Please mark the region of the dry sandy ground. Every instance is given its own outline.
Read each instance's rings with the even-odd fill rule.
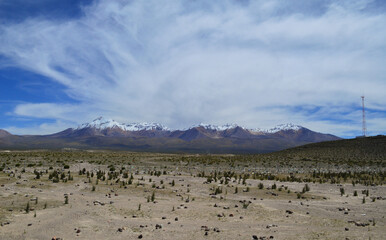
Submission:
[[[0,201],[3,211],[1,216],[0,239],[34,239],[41,240],[56,237],[63,239],[140,239],[222,239],[253,239],[253,234],[259,239],[309,239],[385,239],[386,233],[385,223],[386,207],[386,200],[378,199],[372,203],[371,197],[386,197],[386,186],[372,187],[344,185],[345,195],[340,195],[341,186],[330,184],[309,184],[311,191],[305,194],[306,199],[298,199],[295,193],[304,187],[304,183],[276,182],[277,186],[286,185],[291,192],[266,189],[275,182],[247,179],[248,192],[242,192],[247,187],[232,181],[227,187],[218,183],[203,184],[206,179],[192,176],[181,172],[180,176],[176,172],[158,177],[141,174],[134,175],[134,183],[125,187],[100,181],[94,192],[91,185],[95,185],[95,176],[92,183],[88,183],[87,177],[75,175],[74,180],[66,183],[53,183],[47,180],[47,174],[41,180],[34,180],[32,174],[24,174],[21,179],[10,178],[3,173],[0,177],[1,184],[0,193]],[[222,193],[212,197],[210,188],[222,186]],[[371,195],[365,198],[366,202],[362,203],[363,189],[369,189]],[[147,202],[147,198],[155,191],[155,202]],[[161,179],[164,183],[165,189],[152,188],[153,183],[161,187]],[[28,201],[32,209],[27,215],[24,210]],[[69,203],[64,205],[64,193],[69,195]],[[243,199],[250,203],[247,208],[243,208]],[[257,187],[261,181],[264,185],[264,190]],[[358,196],[353,196],[354,189],[358,191]],[[32,199],[38,196],[38,205]],[[239,193],[234,194],[236,185]],[[145,185],[135,186],[139,182]],[[361,223],[367,226],[355,226]],[[172,179],[176,186],[171,186]],[[42,207],[47,202],[47,208]],[[144,181],[139,180],[143,175]],[[341,212],[338,208],[344,208]]]

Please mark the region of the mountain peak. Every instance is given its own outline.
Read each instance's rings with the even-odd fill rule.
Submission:
[[[271,133],[275,133],[281,131],[286,131],[290,130],[297,131],[303,128],[303,127],[299,125],[295,125],[291,123],[287,123],[285,124],[280,124],[276,126],[275,127],[268,130],[265,132]]]
[[[99,117],[95,119],[90,123],[85,123],[80,125],[77,129],[92,128],[98,129],[99,130],[110,129],[114,129],[114,128],[123,130],[124,131],[133,131],[152,130],[160,130],[169,131],[169,128],[157,123],[145,123],[147,122],[139,123],[129,123],[131,124],[120,123],[112,119],[106,119],[102,117]]]
[[[118,127],[118,128],[122,127],[121,124],[112,119],[104,119],[103,117],[99,117],[95,119],[92,122],[88,123],[81,124],[77,129],[90,128],[102,129]]]
[[[8,132],[2,129],[0,129],[0,137],[12,136],[10,135],[13,135]]]
[[[289,131],[287,130],[297,131],[304,128],[304,127],[290,123],[285,123],[287,124],[280,124],[275,126],[275,127],[268,129],[262,129],[258,128],[254,129],[251,129],[251,131],[256,133],[271,134],[276,133],[282,131]]]

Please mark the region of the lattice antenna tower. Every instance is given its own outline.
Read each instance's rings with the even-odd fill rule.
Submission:
[[[366,123],[365,114],[365,109],[364,100],[365,96],[361,96],[362,100],[362,131],[363,137],[365,137],[367,133]]]

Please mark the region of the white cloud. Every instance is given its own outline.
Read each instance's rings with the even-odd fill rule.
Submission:
[[[18,24],[0,26],[0,54],[6,56],[16,66],[44,75],[66,86],[66,92],[80,103],[74,106],[60,103],[21,104],[15,108],[14,115],[49,118],[81,123],[99,115],[105,115],[124,122],[143,121],[157,121],[173,128],[184,127],[200,122],[206,122],[218,124],[233,122],[250,127],[270,128],[275,123],[292,122],[312,126],[312,130],[343,134],[357,129],[357,125],[349,126],[345,123],[347,116],[340,113],[339,108],[355,111],[354,104],[360,105],[360,95],[365,92],[369,106],[385,107],[386,71],[384,64],[386,60],[386,14],[369,14],[364,10],[370,1],[357,1],[349,7],[346,2],[337,2],[328,6],[324,12],[312,14],[304,12],[301,8],[281,14],[287,6],[281,1],[260,1],[242,5],[234,1],[196,1],[192,2],[164,1],[117,1],[101,0],[84,9],[85,17],[64,21],[30,19]],[[321,110],[309,116],[310,112],[297,112],[292,109],[304,105],[319,106]],[[371,128],[386,132],[382,121],[369,121]],[[328,118],[342,119],[341,123]],[[322,6],[314,5],[315,10]]]
[[[16,134],[23,135],[27,133],[31,135],[39,135],[43,133],[48,134],[55,133],[59,131],[57,130],[61,131],[68,128],[73,127],[73,123],[59,120],[51,123],[33,124],[31,124],[27,127],[11,127],[4,129],[12,134]]]

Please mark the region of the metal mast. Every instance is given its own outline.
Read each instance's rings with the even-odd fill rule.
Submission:
[[[366,127],[365,112],[364,98],[366,97],[362,96],[361,95],[362,101],[362,133],[364,138],[366,135],[367,130]]]

